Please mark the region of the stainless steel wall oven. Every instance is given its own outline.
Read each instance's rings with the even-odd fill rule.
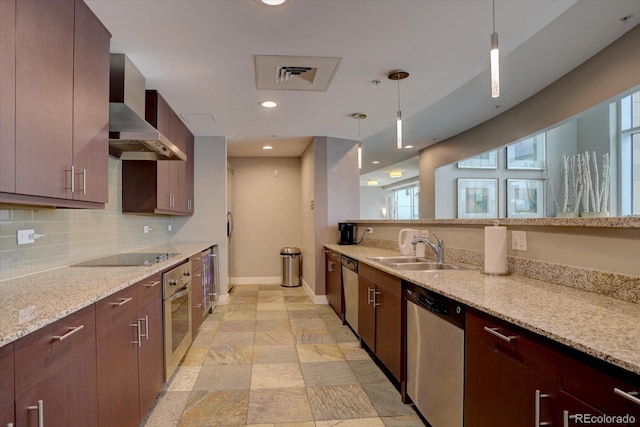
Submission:
[[[165,361],[165,372],[167,381],[169,379],[186,353],[192,341],[191,292],[191,261],[186,262],[163,273],[163,305],[164,327]]]

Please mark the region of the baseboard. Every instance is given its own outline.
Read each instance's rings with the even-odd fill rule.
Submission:
[[[270,276],[268,277],[234,277],[232,281],[234,285],[245,285],[266,284],[281,284],[281,276]]]
[[[326,295],[315,295],[308,284],[303,278],[302,280],[302,284],[307,294],[313,303],[317,305],[328,305],[328,301]]]

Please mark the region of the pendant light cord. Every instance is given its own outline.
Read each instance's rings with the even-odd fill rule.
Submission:
[[[493,33],[495,33],[495,0],[492,0],[492,14],[493,20],[492,18],[493,26]]]
[[[397,77],[397,83],[398,101],[398,109],[400,112],[400,73],[398,70]]]

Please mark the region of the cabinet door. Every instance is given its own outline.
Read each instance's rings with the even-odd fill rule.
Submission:
[[[73,158],[75,181],[73,198],[79,200],[106,203],[108,199],[108,139],[109,117],[109,53],[110,35],[83,1],[76,0],[74,51],[73,90]]]
[[[39,426],[38,419],[40,409],[43,413],[43,424],[49,427],[89,426],[97,426],[96,403],[96,344],[94,340],[86,353],[81,353],[51,375],[41,380],[16,398],[16,426],[35,427]]]
[[[179,191],[179,175],[180,171],[179,166],[180,161],[164,160],[160,161],[157,161],[157,191],[156,195],[157,201],[157,210],[175,211],[177,204],[176,198]]]
[[[341,261],[340,254],[333,251],[325,250],[325,269],[326,294],[329,304],[340,318],[343,319],[343,304],[342,293],[341,270]]]
[[[0,5],[0,192],[15,193],[15,188],[15,98],[15,42],[16,32],[15,22],[16,14],[15,10],[16,6],[15,0],[1,0]]]
[[[138,312],[138,322],[140,322],[142,334],[142,341],[141,345],[138,349],[139,385],[139,411],[140,419],[142,419],[153,403],[158,395],[164,383],[163,335],[162,302],[162,298],[157,298],[150,303]]]
[[[169,139],[181,150],[187,154],[187,162],[178,161],[174,161],[177,165],[178,187],[176,190],[174,210],[186,213],[191,212],[191,207],[193,196],[193,137],[188,129],[176,113],[172,111],[170,115],[170,132]],[[191,163],[191,175],[189,178],[189,165]]]
[[[550,349],[528,338],[523,331],[475,314],[472,309],[467,311],[465,338],[465,406],[464,411],[465,427],[479,426],[508,427],[534,425],[537,407],[540,422],[552,422],[557,416],[557,392],[559,388],[560,368],[560,356]],[[501,339],[484,329],[486,327],[507,337],[510,342]]]
[[[74,2],[66,0],[22,0],[17,2],[16,29],[16,193],[66,199],[71,199],[73,84]]]
[[[96,303],[97,356],[98,410],[98,419],[101,426],[137,427],[139,420],[139,411],[138,356],[140,334],[136,314],[136,290],[134,285],[123,290]]]
[[[358,334],[363,342],[373,351],[375,352],[375,309],[373,305],[373,292],[375,292],[375,284],[367,278],[366,278],[359,274],[358,279]]]
[[[374,299],[375,307],[375,354],[397,380],[400,378],[401,370],[401,297],[379,285],[377,285]],[[400,281],[398,278],[398,287],[400,287]]]
[[[640,397],[640,376],[613,366],[585,355],[580,355],[582,357],[565,355],[563,362],[563,389],[569,393],[606,414],[613,415],[628,414],[640,421],[640,405],[632,399]]]
[[[8,345],[0,348],[0,378],[3,378],[0,382],[0,426],[4,426],[15,422],[14,413],[14,348],[12,343]]]
[[[193,340],[197,336],[199,328],[203,322],[205,307],[205,298],[203,268],[202,259],[200,255],[198,255],[191,258],[192,268],[191,290],[192,316],[192,334]]]
[[[15,377],[16,421],[18,426],[38,426],[38,402],[41,401],[41,412],[46,426],[61,426],[80,425],[95,426],[97,421],[95,312],[93,304],[23,338],[15,342]]]

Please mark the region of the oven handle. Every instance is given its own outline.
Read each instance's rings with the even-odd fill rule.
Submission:
[[[184,290],[182,292],[178,292],[172,295],[169,299],[171,301],[178,299],[188,294],[189,292],[188,285],[186,285],[180,289]]]

